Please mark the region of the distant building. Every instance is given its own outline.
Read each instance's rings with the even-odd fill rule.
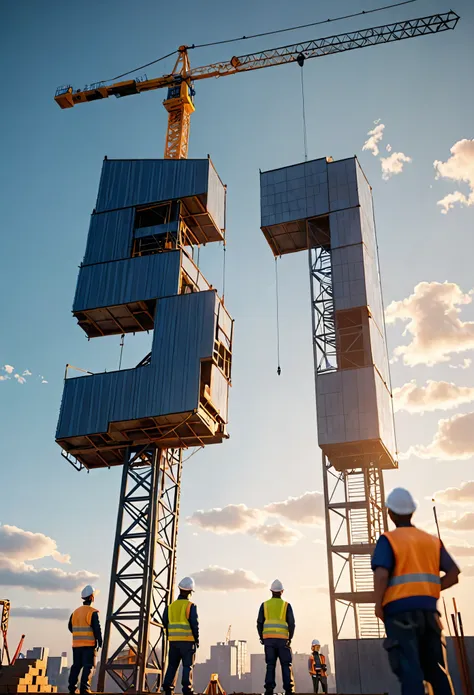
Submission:
[[[67,689],[69,674],[69,670],[67,660],[67,652],[63,652],[60,656],[52,656],[48,657],[47,666],[47,674],[46,672],[50,685],[57,686],[60,692]]]
[[[196,664],[194,670],[194,688],[196,692],[201,692],[206,688],[213,673],[217,673],[221,684],[226,692],[249,692],[249,687],[251,683],[250,675],[248,671],[247,641],[243,640],[233,640],[226,643],[220,642],[210,647],[210,658],[204,662]],[[178,680],[176,691],[180,684]]]
[[[49,648],[45,647],[34,647],[26,652],[26,659],[38,659],[44,661],[48,660],[49,654]]]

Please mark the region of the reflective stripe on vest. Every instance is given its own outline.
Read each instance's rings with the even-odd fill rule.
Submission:
[[[168,608],[168,637],[169,641],[188,641],[195,642],[189,621],[190,610],[193,604],[188,599],[176,599]]]
[[[280,639],[289,639],[289,633],[288,624],[286,618],[288,603],[278,598],[272,598],[262,604],[264,605],[264,614],[263,639],[277,638]]]
[[[440,560],[441,544],[438,538],[414,527],[400,527],[392,531],[385,533],[393,551],[395,562],[395,566],[383,599],[383,605],[398,600],[415,596],[426,596],[438,599],[440,595]]]
[[[323,654],[319,653],[320,662],[320,666],[316,667],[314,655],[311,655],[309,659],[309,671],[311,675],[316,675],[316,674],[321,672],[322,668],[325,664],[325,657]]]
[[[92,626],[92,618],[93,614],[99,612],[90,606],[81,606],[74,611],[71,618],[72,628],[72,644],[73,648],[82,647],[95,647],[96,642]]]

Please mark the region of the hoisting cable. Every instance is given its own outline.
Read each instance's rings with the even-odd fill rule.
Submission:
[[[305,162],[308,158],[307,135],[306,119],[305,104],[304,79],[304,57],[301,53],[296,60],[300,66],[301,82],[302,106],[303,134],[304,144],[304,152]]]
[[[281,376],[280,353],[280,338],[279,315],[279,295],[278,272],[278,259],[276,256],[275,261],[275,270],[276,292],[276,322],[277,344],[277,374]]]
[[[121,334],[120,351],[119,366],[119,370],[121,369],[123,353],[124,346],[124,342],[125,334]]]

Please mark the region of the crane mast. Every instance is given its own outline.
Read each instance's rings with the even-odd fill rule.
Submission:
[[[193,101],[193,81],[221,77],[294,62],[302,65],[306,59],[316,58],[366,47],[428,35],[454,29],[460,17],[453,11],[445,13],[431,15],[312,40],[239,56],[234,56],[228,61],[219,62],[191,69],[188,52],[192,47],[180,46],[173,73],[152,79],[140,78],[109,84],[98,82],[75,91],[70,84],[57,89],[55,99],[59,106],[64,109],[80,104],[114,96],[122,97],[163,88],[168,88],[167,97],[163,103],[168,113],[168,123],[164,155],[165,159],[187,159],[191,115],[195,109]]]

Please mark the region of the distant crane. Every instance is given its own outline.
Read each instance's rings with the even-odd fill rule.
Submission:
[[[230,642],[231,634],[231,630],[232,626],[230,625],[229,624],[228,629],[226,634],[225,643],[227,646]]]
[[[168,159],[182,159],[187,157],[189,138],[190,116],[195,111],[193,81],[229,75],[294,62],[302,67],[306,59],[320,57],[350,50],[432,34],[454,29],[460,18],[454,11],[437,14],[313,40],[240,56],[233,56],[230,60],[191,69],[188,52],[191,47],[179,46],[177,59],[171,74],[151,79],[135,79],[109,84],[98,82],[76,90],[70,85],[59,87],[54,98],[61,108],[65,109],[80,104],[114,96],[121,97],[168,87],[168,94],[163,103],[169,115],[164,157]]]

